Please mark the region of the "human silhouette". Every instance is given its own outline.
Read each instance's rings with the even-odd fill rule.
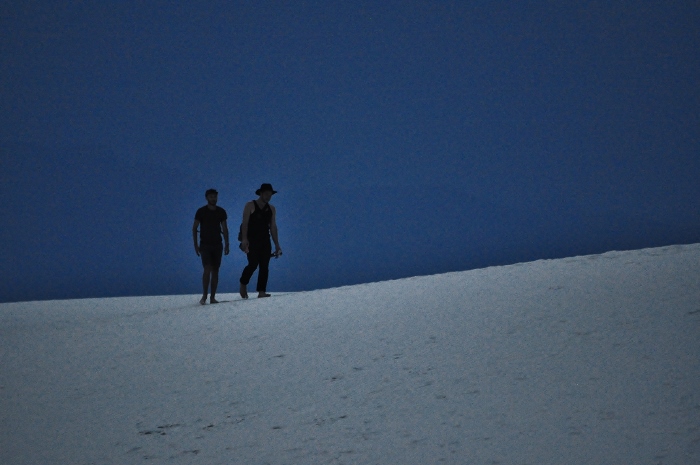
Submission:
[[[222,259],[222,252],[229,255],[229,235],[227,225],[227,214],[225,210],[217,205],[218,193],[215,189],[210,189],[205,192],[207,204],[197,210],[192,230],[195,251],[201,258],[204,269],[202,280],[203,292],[200,304],[205,305],[210,283],[211,287],[210,304],[218,303],[215,297],[218,284],[218,274]],[[197,237],[198,227],[200,240],[198,245]],[[226,245],[222,244],[222,234]]]
[[[248,298],[247,286],[255,270],[259,268],[256,289],[259,297],[267,297],[271,296],[266,291],[269,273],[269,263],[272,256],[270,238],[275,242],[275,257],[282,255],[282,250],[279,244],[276,220],[276,208],[269,203],[273,195],[277,193],[270,184],[264,183],[256,192],[258,199],[248,202],[245,206],[243,212],[243,220],[241,226],[241,250],[247,254],[248,264],[244,269],[240,281],[240,294],[243,299]]]

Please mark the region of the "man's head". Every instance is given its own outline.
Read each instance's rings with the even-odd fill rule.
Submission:
[[[214,189],[208,189],[205,193],[205,198],[206,198],[209,205],[216,205],[218,198],[218,192]]]
[[[263,183],[260,188],[256,191],[256,195],[259,195],[261,199],[265,202],[269,202],[273,195],[277,193],[272,187],[272,185],[268,183]]]

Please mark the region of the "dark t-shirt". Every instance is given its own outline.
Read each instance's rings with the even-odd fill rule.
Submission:
[[[198,220],[200,224],[200,243],[209,244],[220,244],[222,241],[221,232],[221,222],[227,220],[227,213],[223,208],[216,206],[216,210],[210,210],[207,206],[203,206],[195,213],[195,220]]]

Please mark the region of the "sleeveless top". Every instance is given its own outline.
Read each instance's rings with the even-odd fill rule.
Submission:
[[[272,218],[272,210],[268,203],[261,209],[254,200],[253,202],[254,210],[249,216],[247,233],[249,241],[254,241],[269,240],[270,236],[270,225]]]

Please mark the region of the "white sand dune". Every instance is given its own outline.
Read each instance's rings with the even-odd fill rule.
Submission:
[[[700,243],[531,263],[240,301],[235,295],[220,295],[229,302],[201,307],[196,296],[97,299],[1,304],[0,309],[0,464],[133,464],[137,463],[248,464],[696,464],[700,463]]]

